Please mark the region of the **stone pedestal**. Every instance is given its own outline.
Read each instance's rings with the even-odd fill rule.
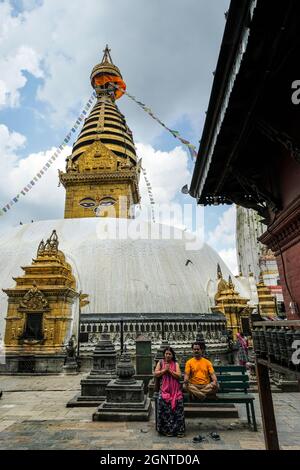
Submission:
[[[136,375],[147,375],[152,374],[152,359],[151,344],[151,340],[142,335],[137,338],[136,343]]]
[[[93,366],[90,373],[86,378],[81,380],[81,394],[78,394],[66,404],[67,407],[95,407],[105,400],[106,394],[106,387],[111,380],[116,378],[116,352],[114,346],[111,341],[109,333],[106,331],[101,334],[99,342],[96,346],[93,355]]]
[[[149,382],[153,377],[152,351],[151,350],[151,340],[141,334],[136,340],[136,369],[135,380],[142,380],[144,384],[144,390],[146,394],[148,391],[148,386]]]
[[[0,375],[34,375],[32,374],[40,375],[62,374],[65,358],[65,354],[38,354],[10,354],[5,354],[4,358],[0,358]]]
[[[66,362],[63,367],[63,373],[65,373],[67,375],[74,375],[78,374],[78,365],[75,359],[71,358],[67,358]]]
[[[125,352],[121,357],[117,369],[117,379],[111,380],[106,388],[106,399],[99,407],[97,411],[93,415],[93,421],[148,421],[151,410],[151,403],[149,398],[144,395],[144,386],[143,381],[133,379],[135,371],[131,363],[129,355]]]

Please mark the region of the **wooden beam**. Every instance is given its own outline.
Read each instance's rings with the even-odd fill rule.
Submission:
[[[280,450],[275,417],[272,396],[269,377],[268,367],[256,361],[256,371],[258,386],[261,411],[265,442],[266,450]]]

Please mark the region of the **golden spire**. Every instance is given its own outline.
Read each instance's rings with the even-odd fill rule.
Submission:
[[[234,290],[234,287],[231,276],[230,274],[229,277],[228,284],[229,288]]]
[[[113,64],[109,48],[107,44],[101,62],[94,67],[91,74],[91,85],[95,89],[97,100],[86,119],[76,141],[73,146],[72,153],[67,159],[66,172],[59,172],[60,181],[66,189],[65,218],[73,218],[102,216],[119,217],[132,217],[132,207],[140,201],[139,190],[138,186],[140,169],[137,159],[132,133],[127,124],[124,116],[116,105],[115,100],[122,96],[126,87],[119,69]]]
[[[268,286],[265,285],[262,271],[260,271],[259,279],[259,283],[257,285],[257,291],[259,302],[259,311],[261,316],[273,317],[276,316],[277,312],[276,307],[276,299],[272,294]]]
[[[219,264],[218,262],[217,267],[217,277],[218,279],[222,279],[223,277],[220,265]]]
[[[113,64],[110,53],[111,49],[110,50],[107,44],[105,48],[103,51],[104,54],[101,62],[103,64],[105,62],[111,62],[109,63]]]
[[[109,83],[114,83],[120,87],[125,90],[126,89],[126,85],[122,77],[121,73],[119,69],[113,62],[110,53],[111,49],[108,48],[108,45],[105,46],[103,58],[100,63],[96,64],[92,70],[90,78],[92,87],[98,92],[100,90],[99,87],[102,87],[103,92],[103,86]],[[115,93],[115,99],[121,97],[123,93]]]

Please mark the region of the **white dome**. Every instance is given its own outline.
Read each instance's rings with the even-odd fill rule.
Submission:
[[[209,280],[216,280],[216,269],[219,262],[225,278],[231,273],[216,252],[206,244],[195,250],[187,250],[187,245],[191,239],[191,233],[159,224],[121,219],[81,218],[83,219],[65,219],[42,221],[10,228],[0,238],[1,269],[0,274],[0,289],[14,287],[15,283],[12,278],[23,274],[21,266],[30,265],[36,254],[38,245],[41,239],[47,240],[54,228],[57,232],[60,248],[66,256],[66,260],[70,263],[77,283],[77,290],[89,294],[90,304],[85,307],[82,313],[210,313],[210,301],[207,291]],[[7,296],[0,290],[0,332],[3,337],[7,308]],[[142,235],[140,239],[134,239],[126,233],[128,229],[131,233],[135,231],[140,222]],[[123,236],[113,240],[112,234],[117,229]],[[171,238],[163,239],[163,234],[171,230]],[[145,235],[156,232],[156,240]]]

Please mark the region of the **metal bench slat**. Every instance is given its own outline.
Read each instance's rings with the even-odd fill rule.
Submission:
[[[241,375],[243,374],[237,375],[220,375],[216,374],[219,382],[232,382],[230,381],[239,382],[248,382],[249,380],[249,379],[248,375]]]
[[[243,366],[231,365],[227,365],[229,366],[214,366],[215,373],[216,372],[239,372],[246,373],[246,368]]]
[[[227,389],[235,388],[246,389],[250,388],[250,384],[248,382],[244,383],[238,382],[223,382],[221,383],[220,384],[220,388]]]

